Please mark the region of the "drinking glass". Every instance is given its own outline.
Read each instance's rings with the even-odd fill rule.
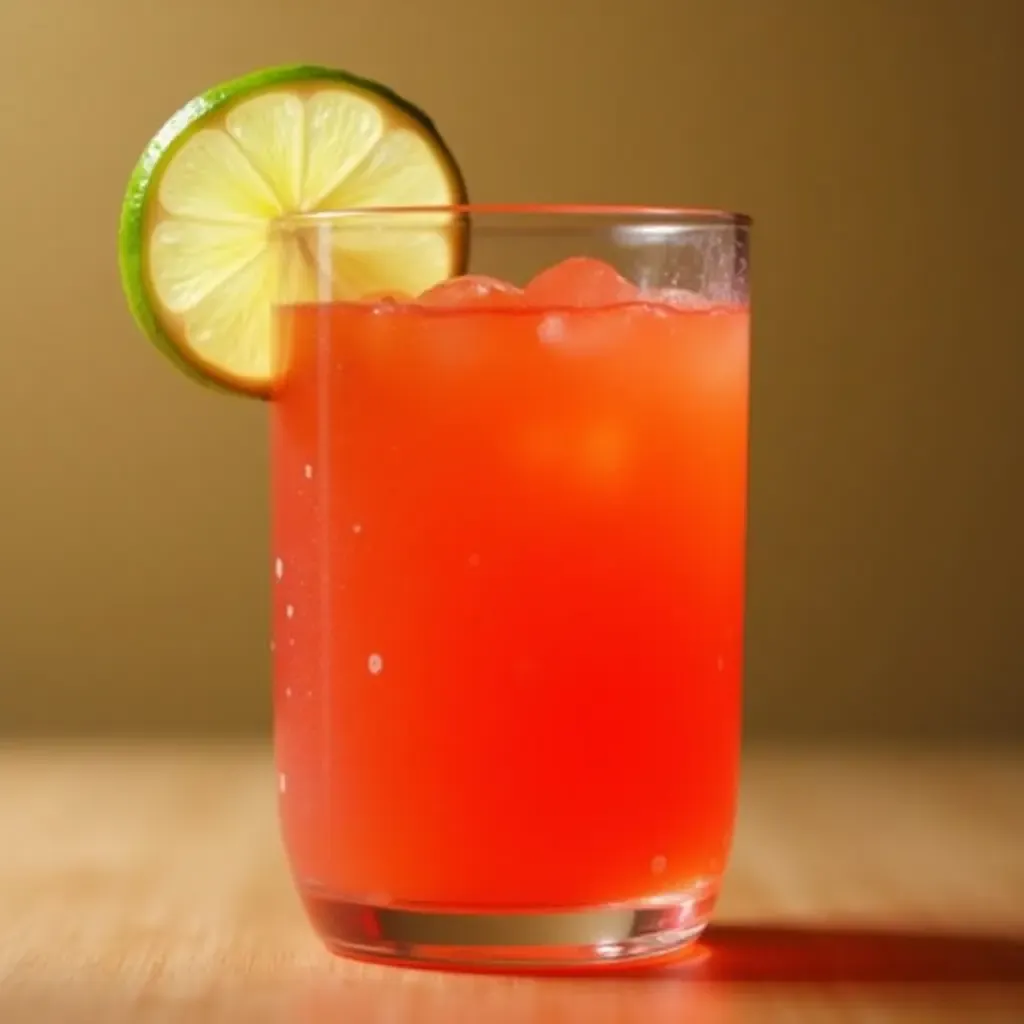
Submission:
[[[333,952],[379,961],[490,968],[576,968],[669,955],[700,935],[715,901],[730,845],[736,800],[740,727],[748,436],[748,217],[713,211],[631,208],[470,206],[456,208],[370,209],[289,217],[274,224],[275,240],[317,268],[316,294],[282,300],[276,309],[283,381],[272,403],[274,718],[281,826],[294,879],[315,928]],[[385,279],[383,266],[434,267],[467,243],[470,277],[448,280],[412,299],[397,291],[347,299],[354,280]],[[391,268],[400,285],[415,272]]]

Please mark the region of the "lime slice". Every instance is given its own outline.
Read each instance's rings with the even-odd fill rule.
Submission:
[[[214,88],[186,104],[152,139],[132,174],[122,208],[119,237],[122,284],[135,319],[157,347],[185,371],[215,387],[262,396],[270,396],[281,369],[275,366],[272,306],[281,300],[348,299],[390,292],[415,295],[464,270],[466,251],[463,219],[447,212],[417,219],[416,229],[386,232],[356,229],[323,233],[331,242],[330,258],[314,266],[309,246],[271,228],[281,215],[373,207],[454,205],[466,202],[464,181],[449,151],[428,116],[384,86],[342,71],[312,66],[288,66],[259,71]]]

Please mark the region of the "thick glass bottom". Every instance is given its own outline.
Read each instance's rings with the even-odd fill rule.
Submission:
[[[454,910],[429,906],[377,905],[332,897],[321,890],[306,889],[302,896],[314,925],[332,953],[359,959],[410,965],[473,969],[575,969],[660,960],[676,954],[698,937],[706,925],[717,894],[717,884],[702,880],[686,889],[640,900],[597,907],[551,911],[482,912]]]

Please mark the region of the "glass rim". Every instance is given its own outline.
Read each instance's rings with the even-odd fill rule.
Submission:
[[[749,228],[753,221],[751,215],[714,208],[622,204],[508,203],[468,203],[455,204],[400,205],[351,207],[341,210],[286,213],[274,218],[273,223],[280,227],[314,227],[348,223],[369,217],[393,217],[435,215],[445,215],[453,217],[506,217],[527,220],[532,218],[558,220],[580,219],[613,223],[618,219],[654,223],[668,223],[689,228]]]

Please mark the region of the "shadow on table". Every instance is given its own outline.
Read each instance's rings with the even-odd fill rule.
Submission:
[[[148,992],[117,989],[117,979],[97,973],[47,984],[45,977],[8,978],[0,987],[0,1024],[279,1024],[375,1024],[384,1019],[401,1024],[452,1024],[456,1021],[520,1024],[524,1021],[643,1021],[647,1024],[678,1024],[682,1020],[698,1020],[705,1024],[744,1024],[769,1018],[770,1007],[788,1006],[826,1020],[836,1010],[837,986],[864,1012],[897,1015],[909,1006],[915,1020],[994,1022],[1024,1021],[1024,937],[749,923],[714,926],[693,950],[672,964],[644,969],[619,968],[601,976],[562,975],[525,985],[521,973],[495,977],[366,966],[326,958],[312,967],[264,969],[255,977],[230,973],[217,983],[191,992],[186,978],[155,980]]]
[[[689,977],[704,982],[792,983],[878,983],[987,984],[1024,983],[1024,938],[1017,937],[812,926],[782,926],[750,923],[709,927],[696,955],[659,970],[633,972],[635,977]]]

